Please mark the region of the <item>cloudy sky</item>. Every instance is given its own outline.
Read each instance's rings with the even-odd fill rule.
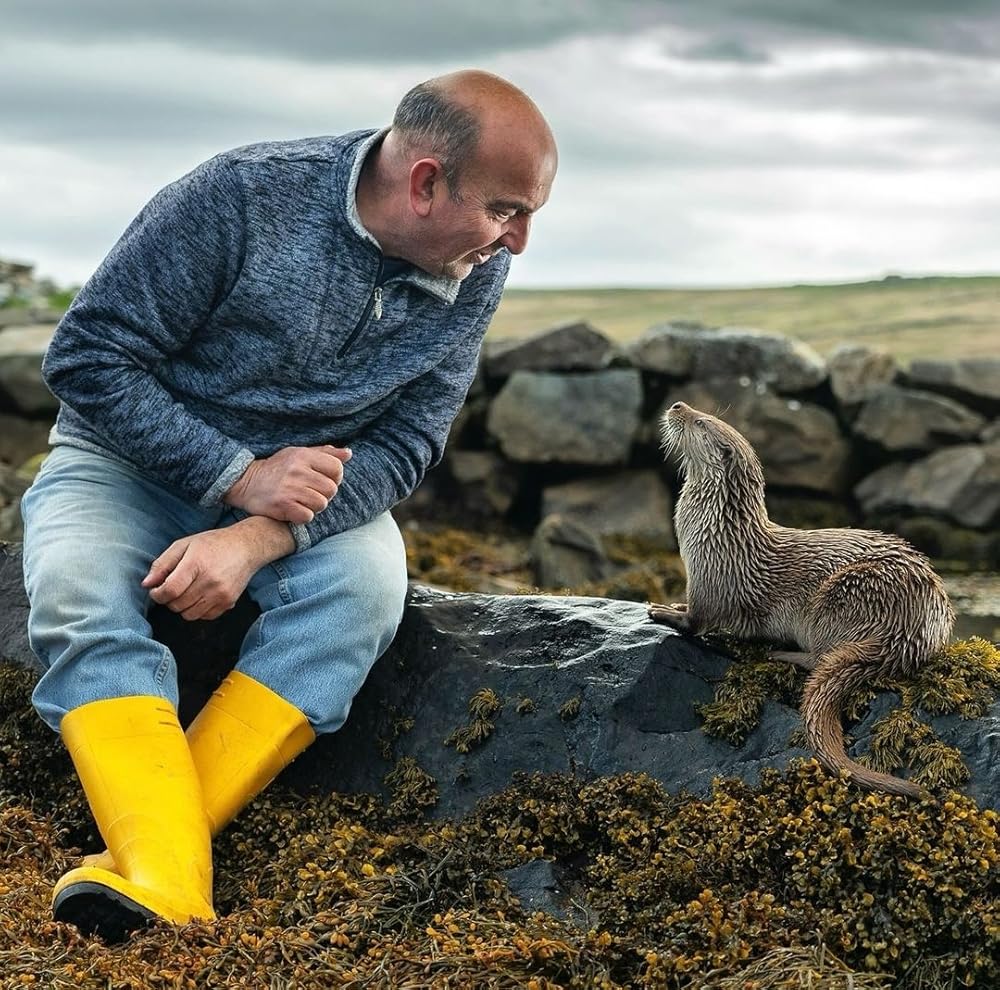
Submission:
[[[221,149],[247,143],[387,124],[400,95],[415,82],[460,67],[477,65],[506,76],[530,93],[549,118],[560,144],[561,168],[550,203],[537,217],[529,250],[516,260],[510,284],[522,286],[619,285],[673,286],[774,284],[871,278],[889,274],[1000,272],[1000,0],[568,0],[505,0],[501,3],[328,0],[0,0],[0,257],[28,260],[60,282],[84,281],[142,204],[160,187]]]

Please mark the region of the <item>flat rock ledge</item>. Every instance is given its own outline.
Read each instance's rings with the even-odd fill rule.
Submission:
[[[391,648],[373,668],[342,731],[322,738],[286,771],[285,781],[304,790],[363,792],[393,797],[393,769],[412,762],[436,780],[439,800],[429,812],[432,817],[461,817],[480,799],[505,789],[515,772],[569,772],[582,779],[642,771],[661,781],[669,791],[708,795],[714,777],[738,777],[753,784],[764,767],[784,768],[791,758],[809,755],[788,743],[799,722],[797,711],[772,701],[766,704],[760,724],[739,749],[703,733],[696,706],[710,700],[731,659],[696,640],[649,621],[643,604],[599,598],[458,594],[412,585],[402,625]],[[240,642],[256,611],[246,600],[216,622],[190,624],[157,607],[150,615],[155,634],[174,651],[180,673],[182,722],[190,719],[233,663]],[[971,721],[947,715],[931,720],[941,739],[961,749],[972,776],[963,790],[983,806],[1000,810],[1000,702],[984,718]],[[0,543],[0,659],[22,667],[36,666],[26,639],[27,606],[21,574],[20,546]],[[850,730],[857,753],[868,748],[871,726],[894,701],[885,693],[874,700],[865,718]],[[467,727],[465,747],[453,734]],[[472,699],[478,698],[479,717],[469,711]]]

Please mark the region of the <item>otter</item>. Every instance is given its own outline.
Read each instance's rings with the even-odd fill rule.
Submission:
[[[940,579],[925,556],[899,537],[875,531],[848,528],[804,530],[783,527],[769,520],[764,501],[765,484],[760,459],[742,434],[718,418],[675,401],[661,417],[660,438],[665,451],[679,456],[684,481],[675,509],[676,536],[687,573],[687,602],[648,606],[651,619],[690,633],[724,630],[741,638],[796,644],[800,650],[772,652],[771,657],[810,670],[803,692],[801,711],[809,744],[828,770],[845,770],[858,786],[916,797],[923,793],[913,782],[867,769],[847,756],[840,715],[847,696],[877,675],[910,676],[928,658],[948,644],[954,623],[954,611]]]

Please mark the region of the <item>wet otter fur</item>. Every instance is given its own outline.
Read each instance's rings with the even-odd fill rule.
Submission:
[[[913,797],[923,792],[912,782],[866,769],[846,754],[840,711],[849,695],[877,675],[906,676],[949,642],[955,614],[941,582],[926,557],[897,536],[851,528],[804,530],[782,527],[770,521],[765,508],[763,471],[755,451],[740,433],[721,420],[676,401],[663,415],[660,426],[664,450],[679,456],[684,479],[675,510],[676,535],[687,572],[687,603],[649,606],[650,618],[688,632],[726,631],[743,638],[796,643],[802,652],[777,652],[772,657],[810,669],[800,706],[808,742],[828,769],[846,771],[859,786]]]

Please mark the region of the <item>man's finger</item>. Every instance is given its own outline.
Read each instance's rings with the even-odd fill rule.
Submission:
[[[352,456],[352,452],[350,448],[343,447],[338,447],[330,445],[323,445],[314,449],[318,450],[331,455],[335,457],[339,460],[346,463]]]
[[[155,587],[161,584],[176,567],[183,557],[187,548],[187,544],[179,541],[172,544],[158,557],[153,561],[147,574],[141,583],[141,587],[148,588]]]
[[[194,566],[187,567],[177,566],[161,584],[150,591],[150,597],[159,604],[167,604],[176,600],[184,594],[199,577],[199,569]]]

